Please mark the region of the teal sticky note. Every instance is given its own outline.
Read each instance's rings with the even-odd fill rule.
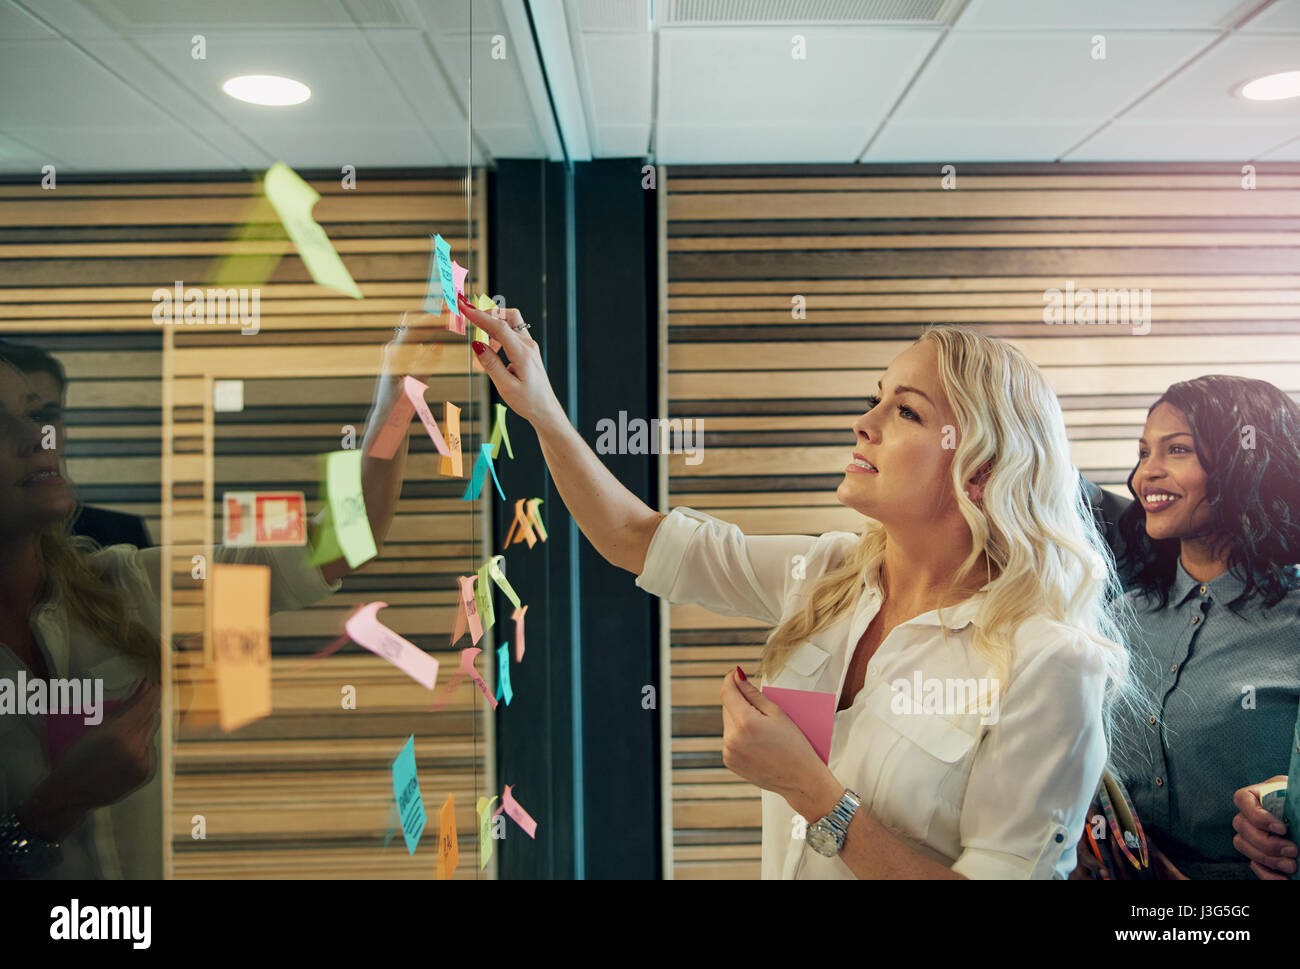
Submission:
[[[418,784],[414,746],[414,738],[412,734],[392,764],[394,790],[404,838],[410,854],[414,853],[426,822],[426,816]]]
[[[400,825],[400,817],[397,811],[397,803],[395,797],[390,803],[390,809],[386,835],[385,834],[384,847],[387,848]]]
[[[506,499],[495,472],[491,456],[493,445],[489,443],[482,443],[480,447],[480,452],[473,469],[470,482],[465,492],[462,496],[462,500],[473,500],[477,498],[481,490],[486,475],[489,471],[503,503]]]
[[[501,699],[503,695],[507,706],[511,703],[512,691],[509,674],[509,662],[508,643],[503,643],[498,650],[499,667],[498,672],[498,690],[496,698]]]
[[[325,456],[325,477],[329,511],[329,524],[333,539],[341,549],[350,567],[354,569],[378,554],[370,527],[363,494],[361,471],[363,452],[358,449],[331,452]],[[330,538],[328,534],[324,536],[316,554],[321,554]]]
[[[435,234],[434,239],[435,258],[439,274],[442,295],[449,312],[457,313],[457,302],[455,285],[449,245],[439,234]]]

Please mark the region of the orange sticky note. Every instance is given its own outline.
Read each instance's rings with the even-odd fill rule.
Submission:
[[[515,622],[516,652],[516,662],[520,662],[524,654],[524,617],[528,607],[527,605],[516,608],[511,615]]]
[[[439,880],[448,880],[457,866],[459,856],[456,829],[454,802],[454,794],[449,794],[440,810],[437,874]]]
[[[529,515],[525,509],[526,499],[518,499],[515,504],[515,515],[507,534],[503,550],[507,549],[511,543],[527,542],[529,549],[535,545],[537,538],[533,530]]]
[[[208,580],[211,598],[211,632],[221,729],[229,732],[271,713],[270,635],[269,630],[270,572],[269,566],[213,563]]]
[[[440,474],[458,477],[463,477],[463,471],[461,441],[459,421],[460,409],[449,401],[444,401],[444,424],[447,429],[446,443],[451,453],[450,457],[443,456],[440,461]]]

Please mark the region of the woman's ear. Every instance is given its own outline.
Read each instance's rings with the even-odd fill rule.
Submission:
[[[986,462],[968,481],[965,489],[968,497],[973,502],[979,502],[982,498],[984,489],[991,470],[991,462]]]

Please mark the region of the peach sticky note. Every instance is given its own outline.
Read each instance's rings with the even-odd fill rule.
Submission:
[[[538,539],[534,532],[528,514],[525,509],[526,499],[518,499],[515,503],[514,518],[508,530],[503,549],[507,549],[512,543],[517,544],[526,540],[529,548],[533,547]]]
[[[484,633],[479,614],[474,584],[478,579],[478,575],[466,577],[458,577],[460,592],[460,599],[455,627],[449,645],[453,645],[464,635],[467,625],[472,637],[472,642],[476,644]]]
[[[433,690],[437,681],[438,661],[415,645],[386,627],[377,618],[376,613],[388,605],[383,602],[373,602],[362,606],[352,613],[345,622],[345,628],[349,637],[358,644],[384,658],[429,690]]]
[[[457,866],[459,858],[455,816],[454,794],[449,794],[440,809],[439,824],[437,879],[448,880]]]
[[[505,785],[502,797],[503,807],[505,811],[530,837],[535,839],[535,832],[538,824],[513,797],[511,785]]]
[[[335,250],[323,228],[315,221],[311,212],[320,195],[283,162],[277,162],[267,171],[264,181],[265,192],[313,279],[317,284],[331,288],[357,299],[363,299],[362,293]]]
[[[479,828],[479,844],[480,870],[485,868],[492,854],[493,849],[491,833],[492,819],[494,815],[490,812],[491,804],[497,800],[497,795],[489,799],[481,795],[476,802],[476,812],[478,816]]]
[[[774,687],[769,686],[762,689],[762,693],[779,706],[801,730],[823,762],[828,764],[837,698],[833,693]]]
[[[446,443],[450,451],[450,457],[444,455],[440,460],[440,474],[446,476],[463,477],[463,469],[460,429],[460,408],[448,401],[444,401],[444,424],[447,429]]]
[[[529,606],[523,606],[515,609],[512,614],[512,618],[515,622],[516,656],[516,662],[520,662],[524,654],[524,620],[526,611]]]
[[[270,635],[269,630],[270,568],[264,565],[240,565],[213,563],[209,577],[211,604],[211,632],[221,729],[229,732],[271,713]]]
[[[376,437],[366,455],[386,459],[392,458],[405,435],[413,412],[418,415],[436,449],[445,457],[449,457],[451,453],[441,434],[424,397],[428,385],[410,376],[405,376],[402,383],[402,393],[395,402],[381,431]]]
[[[476,647],[462,649],[461,656],[461,666],[473,680],[495,710],[497,706],[497,701],[488,688],[486,683],[473,665],[474,659],[482,650]]]

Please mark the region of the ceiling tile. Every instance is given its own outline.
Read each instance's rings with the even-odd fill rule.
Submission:
[[[595,148],[592,154],[597,158],[610,158],[643,157],[648,153],[651,128],[649,122],[641,124],[607,124],[596,126],[593,130]]]
[[[631,35],[604,33],[583,35],[582,47],[587,76],[583,79],[589,97],[592,116],[587,121],[594,124],[628,124],[650,120],[651,114],[653,38],[649,35]]]
[[[464,166],[464,155],[455,159],[447,158],[422,126],[413,122],[405,125],[331,125],[323,129],[285,125],[260,134],[260,140],[275,159],[284,161],[293,168],[318,168],[338,170],[345,164],[368,167]]]
[[[10,130],[14,136],[42,150],[68,158],[66,168],[78,172],[162,172],[201,169],[219,170],[238,168],[236,161],[188,132],[167,126],[135,126],[116,124],[109,125],[79,124],[75,126],[15,128]]]
[[[1244,25],[1241,30],[1247,32],[1300,32],[1300,0],[1279,0]]]
[[[1290,136],[1299,133],[1295,125],[1232,123],[1216,123],[1209,121],[1160,121],[1119,119],[1100,131],[1068,156],[1067,161],[1223,161],[1239,163],[1253,159]]]
[[[67,166],[64,157],[43,152],[12,137],[0,135],[0,174],[8,175],[27,174],[39,180],[41,168],[47,164],[54,164],[58,170]]]
[[[1268,102],[1250,101],[1236,96],[1235,91],[1247,81],[1270,73],[1300,69],[1300,43],[1295,36],[1269,36],[1236,34],[1227,38],[1126,113],[1125,118],[1135,119],[1247,121],[1257,123],[1291,120],[1300,121],[1300,97]]]
[[[1297,136],[1261,155],[1260,159],[1266,161],[1300,161],[1300,136]]]
[[[890,119],[861,160],[868,162],[932,162],[941,163],[988,161],[1054,161],[1092,129],[1092,124],[1058,124],[1039,122],[1011,123],[947,122],[939,123],[906,123]]]
[[[0,0],[0,40],[32,38],[42,38],[47,39],[56,38],[58,35],[29,13],[7,0]]]
[[[843,123],[828,125],[805,125],[782,120],[779,125],[753,123],[741,125],[712,124],[700,125],[660,124],[657,128],[655,154],[657,162],[666,164],[807,163],[854,163],[872,133],[872,127],[859,128]]]
[[[1256,0],[1155,0],[1001,0],[972,0],[955,25],[955,29],[1037,29],[1044,28],[1083,29],[1216,28],[1228,26],[1234,14],[1254,4]]]
[[[1022,123],[1035,118],[1055,123],[1108,120],[1217,36],[1202,31],[1165,34],[1150,32],[1123,32],[1107,37],[1105,60],[1092,60],[1090,35],[1085,32],[1037,32],[1033,33],[953,33],[948,36],[895,113],[895,119],[906,122],[979,120]]]

